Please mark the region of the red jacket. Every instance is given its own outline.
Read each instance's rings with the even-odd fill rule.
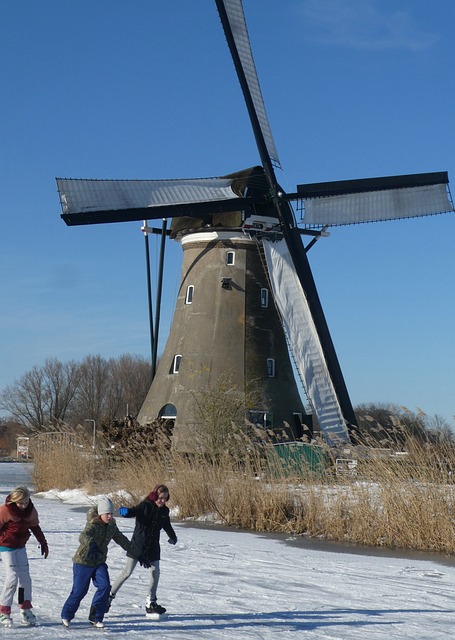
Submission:
[[[39,525],[38,513],[31,500],[24,510],[19,509],[15,503],[7,504],[10,497],[6,498],[5,504],[0,506],[0,546],[14,548],[19,548],[24,547],[30,536],[30,530],[41,545],[46,544],[45,537]]]

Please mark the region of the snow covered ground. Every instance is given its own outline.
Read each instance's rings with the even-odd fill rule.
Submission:
[[[119,592],[111,610],[105,618],[106,632],[119,640],[139,640],[156,637],[162,640],[279,640],[303,638],[309,640],[447,639],[455,637],[455,561],[442,557],[440,562],[414,559],[411,554],[402,558],[314,549],[304,543],[295,544],[283,538],[240,532],[188,527],[174,522],[179,541],[175,548],[167,544],[163,533],[159,602],[167,608],[170,615],[167,620],[156,622],[144,618],[144,603],[149,571],[139,567]],[[16,625],[10,629],[0,629],[0,638],[22,637],[37,640],[98,635],[105,632],[91,628],[87,622],[92,589],[83,602],[71,629],[67,631],[60,625],[60,609],[72,585],[72,556],[77,546],[78,535],[85,522],[87,497],[78,492],[50,493],[33,495],[50,549],[49,559],[43,560],[33,536],[27,545],[33,583],[33,606],[40,625],[35,628],[22,627],[19,623],[16,604],[12,613]],[[27,477],[28,465],[1,463],[0,468],[0,498],[2,502],[13,487],[30,482]],[[121,571],[124,561],[124,551],[112,542],[108,557],[111,579]],[[120,528],[129,538],[135,521],[118,518]],[[0,562],[0,583],[4,580]]]

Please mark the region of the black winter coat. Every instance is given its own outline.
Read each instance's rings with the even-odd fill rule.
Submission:
[[[170,539],[178,540],[170,521],[169,508],[165,505],[159,507],[152,501],[146,499],[138,505],[128,509],[128,514],[124,517],[136,517],[136,522],[135,527],[131,541],[136,547],[140,548],[140,553],[148,560],[152,562],[160,559],[160,548],[159,539],[161,529],[164,529]],[[134,557],[131,553],[126,553],[130,557]]]

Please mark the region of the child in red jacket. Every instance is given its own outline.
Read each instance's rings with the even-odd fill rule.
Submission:
[[[0,596],[0,626],[12,626],[11,607],[16,589],[19,584],[19,603],[22,624],[32,626],[36,624],[36,618],[32,611],[31,597],[32,587],[27,555],[25,546],[32,532],[40,544],[42,556],[48,558],[48,546],[44,535],[39,525],[38,513],[31,500],[29,490],[25,487],[17,487],[7,497],[4,505],[0,506],[0,553],[3,566],[5,570],[5,580],[2,592]]]

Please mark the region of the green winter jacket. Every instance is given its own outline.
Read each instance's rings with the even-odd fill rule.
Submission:
[[[108,523],[104,523],[99,516],[96,507],[92,507],[87,514],[87,523],[84,529],[79,536],[80,545],[72,559],[74,563],[92,567],[105,563],[107,558],[108,546],[112,540],[135,558],[140,554],[140,550],[133,544],[129,540],[118,528],[115,520],[113,519]],[[86,556],[90,555],[90,560]]]

